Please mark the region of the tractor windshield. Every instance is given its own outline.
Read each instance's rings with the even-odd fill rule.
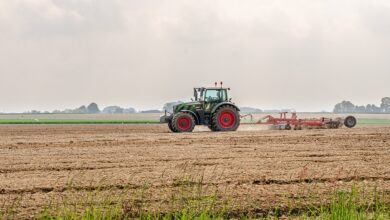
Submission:
[[[226,94],[226,90],[220,89],[215,89],[217,90],[212,89],[208,89],[205,93],[204,101],[205,100],[207,102],[215,102],[226,101],[227,98]]]
[[[194,91],[194,100],[197,101],[216,102],[227,101],[227,93],[226,89],[215,89],[199,88],[195,88]]]

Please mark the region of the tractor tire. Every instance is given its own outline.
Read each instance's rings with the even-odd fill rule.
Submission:
[[[179,112],[173,116],[171,124],[172,128],[172,131],[177,132],[192,132],[195,126],[195,120],[193,116],[189,113],[183,112]]]
[[[170,121],[168,121],[168,126],[170,130],[170,131],[175,132],[176,132],[178,131],[174,129],[172,125],[172,120]]]
[[[285,126],[285,130],[291,130],[291,128],[290,124],[288,124]]]
[[[237,109],[233,107],[228,105],[224,105],[217,109],[213,114],[211,121],[211,130],[214,131],[236,131],[238,128],[240,124],[240,117],[238,112]]]
[[[344,120],[344,125],[349,128],[350,128],[354,127],[357,123],[357,121],[355,117],[353,116],[347,116]]]

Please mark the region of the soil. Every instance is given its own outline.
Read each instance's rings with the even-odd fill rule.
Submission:
[[[152,209],[164,209],[179,180],[187,175],[192,176],[202,185],[215,187],[227,197],[240,202],[240,207],[259,207],[264,209],[285,203],[292,198],[304,198],[310,195],[327,198],[335,189],[347,189],[356,184],[374,186],[383,191],[390,192],[390,126],[381,125],[359,126],[352,129],[320,129],[293,131],[266,130],[262,125],[242,125],[237,132],[210,132],[207,127],[197,127],[194,133],[170,133],[165,124],[151,125],[0,125],[0,209],[5,209],[9,203],[18,200],[17,216],[29,218],[40,212],[50,201],[61,197],[98,189],[102,192],[125,192],[129,189],[136,190],[148,185],[149,194],[148,201]]]

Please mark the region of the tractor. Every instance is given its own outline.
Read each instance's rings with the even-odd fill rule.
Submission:
[[[165,111],[165,115],[161,116],[160,121],[168,124],[169,129],[173,132],[192,132],[196,125],[203,125],[208,126],[209,129],[213,131],[236,131],[240,124],[240,116],[239,112],[240,110],[231,100],[228,96],[228,91],[231,89],[222,87],[222,82],[219,88],[216,83],[214,87],[208,87],[194,88],[194,97],[191,102],[182,103],[174,106],[172,112]]]

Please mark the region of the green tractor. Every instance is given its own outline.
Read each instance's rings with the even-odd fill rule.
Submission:
[[[240,124],[240,116],[239,112],[240,110],[231,100],[228,96],[228,91],[231,88],[225,88],[221,87],[198,88],[194,88],[194,97],[191,102],[184,103],[173,106],[173,112],[169,112],[165,111],[165,115],[161,116],[160,121],[168,124],[169,129],[173,132],[192,132],[196,124],[197,125],[204,125],[209,127],[213,131],[236,131]]]

